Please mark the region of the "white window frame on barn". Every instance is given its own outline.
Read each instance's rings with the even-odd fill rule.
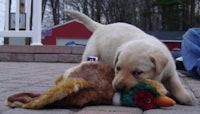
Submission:
[[[16,11],[11,13],[11,11],[9,7],[11,3],[11,0],[6,0],[5,20],[4,31],[0,31],[0,36],[3,37],[15,37],[17,41],[18,36],[19,37],[22,37],[27,38],[27,37],[31,38],[31,45],[42,45],[41,40],[41,32],[42,10],[42,0],[15,0],[16,4]],[[11,17],[15,18],[13,19],[12,20],[14,20],[14,26],[12,21],[11,21]],[[25,11],[23,14],[21,10],[23,10]],[[31,14],[31,8],[32,10],[32,17]],[[24,24],[21,23],[24,22]],[[22,4],[23,2],[23,6]]]

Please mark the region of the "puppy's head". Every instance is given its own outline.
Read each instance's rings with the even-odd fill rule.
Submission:
[[[150,45],[138,45],[134,44],[134,45],[123,46],[118,49],[116,54],[114,62],[115,68],[115,77],[112,83],[114,89],[116,90],[123,91],[127,91],[131,89],[136,84],[138,80],[147,79],[145,78],[152,79],[157,77],[155,76],[159,76],[162,71],[167,63],[168,61],[167,57],[165,55],[160,49],[153,47]]]

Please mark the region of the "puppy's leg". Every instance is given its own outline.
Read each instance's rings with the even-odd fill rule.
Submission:
[[[175,97],[178,101],[179,102],[182,104],[189,105],[196,105],[197,103],[197,101],[194,95],[192,95],[194,94],[190,92],[185,89],[181,83],[180,78],[179,80],[178,75],[176,72],[175,75],[170,77],[167,83],[168,83],[170,93]]]
[[[89,41],[86,47],[82,57],[82,62],[85,61],[87,61],[88,56],[94,56],[99,57],[99,56],[96,43],[91,41]]]

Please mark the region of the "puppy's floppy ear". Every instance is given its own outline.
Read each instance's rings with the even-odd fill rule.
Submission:
[[[150,59],[155,66],[155,71],[156,75],[160,75],[160,74],[164,68],[167,63],[168,63],[168,59],[164,53],[158,50],[154,52],[152,52],[151,56],[150,54]]]

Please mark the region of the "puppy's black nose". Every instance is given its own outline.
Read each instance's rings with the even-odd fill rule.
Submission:
[[[115,87],[116,91],[121,92],[125,91],[124,90],[124,87],[122,86],[117,86]]]

